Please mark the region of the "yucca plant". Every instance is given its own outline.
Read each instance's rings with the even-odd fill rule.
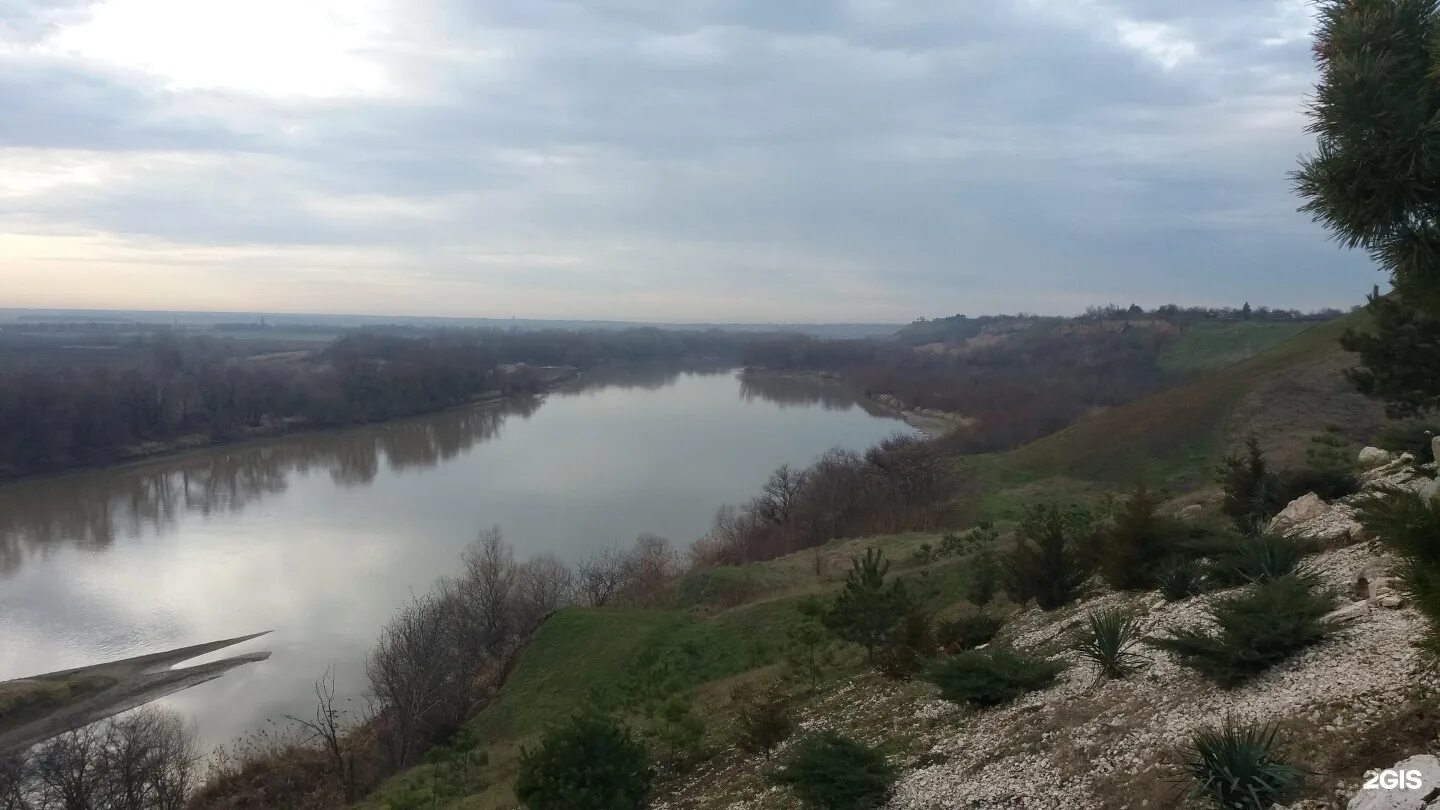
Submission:
[[[1133,650],[1142,640],[1144,629],[1138,617],[1120,608],[1108,609],[1087,614],[1085,627],[1071,648],[1097,665],[1100,676],[1104,678],[1123,678],[1137,670],[1145,660],[1144,656]]]
[[[1305,542],[1269,533],[1258,533],[1238,540],[1216,560],[1210,576],[1217,585],[1228,586],[1268,582],[1292,575],[1304,578],[1309,577],[1304,565],[1304,557],[1311,550]]]
[[[1228,720],[1221,728],[1196,731],[1187,747],[1185,767],[1195,783],[1191,793],[1194,798],[1207,799],[1225,810],[1264,810],[1294,791],[1302,781],[1304,772],[1284,761],[1278,738],[1278,729],[1272,724],[1242,724]]]
[[[1159,570],[1156,577],[1158,589],[1167,601],[1179,601],[1197,594],[1201,591],[1204,575],[1199,565],[1191,560],[1180,559],[1168,563]]]
[[[1420,647],[1440,656],[1440,502],[1425,499],[1412,493],[1398,491],[1367,498],[1358,509],[1360,522],[1401,558],[1395,570],[1400,585],[1429,623],[1429,632]]]

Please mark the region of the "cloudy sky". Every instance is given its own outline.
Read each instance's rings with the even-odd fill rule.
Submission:
[[[1301,105],[1313,82],[1306,0],[213,0],[0,0],[0,306],[297,311],[670,320],[907,321],[916,316],[1007,311],[1073,312],[1103,302],[1350,306],[1379,278],[1362,255],[1341,251],[1296,208],[1286,175],[1308,146]]]

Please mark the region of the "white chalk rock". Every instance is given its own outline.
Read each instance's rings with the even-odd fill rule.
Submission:
[[[1360,464],[1367,469],[1371,469],[1391,462],[1394,458],[1391,453],[1382,449],[1370,446],[1360,449],[1357,459]]]
[[[1361,538],[1364,528],[1355,518],[1355,512],[1351,507],[1339,504],[1331,505],[1312,492],[1294,500],[1272,519],[1267,526],[1268,531],[1290,537],[1314,541],[1330,547],[1342,546]]]
[[[1404,760],[1381,772],[1377,786],[1368,788],[1363,787],[1351,798],[1346,810],[1424,810],[1438,806],[1433,803],[1440,794],[1440,760],[1431,755],[1417,755]],[[1391,782],[1386,777],[1400,779],[1399,787],[1383,787]],[[1406,774],[1418,774],[1418,787],[1407,786],[1417,780],[1413,777],[1406,779]]]

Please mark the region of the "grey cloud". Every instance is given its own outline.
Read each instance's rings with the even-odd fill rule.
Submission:
[[[882,2],[601,2],[471,3],[438,0],[407,7],[395,41],[376,52],[415,92],[413,97],[291,103],[203,93],[171,96],[133,76],[21,57],[0,57],[0,97],[11,114],[0,122],[0,145],[235,154],[237,161],[136,176],[119,185],[0,199],[0,223],[56,223],[197,244],[384,246],[447,278],[503,273],[462,258],[476,249],[589,256],[596,274],[554,268],[524,272],[537,285],[593,284],[607,272],[615,290],[717,283],[722,267],[781,293],[825,294],[828,272],[845,272],[926,307],[940,295],[963,301],[979,284],[1005,309],[1065,308],[1088,287],[1098,299],[1132,290],[1166,299],[1229,294],[1287,304],[1302,265],[1321,283],[1313,303],[1343,303],[1370,278],[1362,257],[1337,252],[1295,212],[1285,173],[1308,142],[1294,113],[1311,80],[1307,42],[1286,35],[1295,22],[1293,3],[1117,1],[1082,5],[1094,13],[1052,14],[1033,2],[920,4]],[[1117,20],[1160,25],[1195,51],[1168,68],[1117,35]],[[394,199],[418,210],[410,216],[337,212],[327,202],[357,195]],[[745,263],[765,250],[726,255],[723,245],[766,246],[812,270],[747,273]],[[647,245],[627,267],[606,247],[619,242]],[[665,261],[668,247],[687,246],[688,267]],[[0,10],[13,29],[16,3]]]

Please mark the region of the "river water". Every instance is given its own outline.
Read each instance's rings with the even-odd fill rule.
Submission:
[[[682,548],[706,530],[718,506],[753,497],[771,469],[783,463],[804,465],[832,446],[860,449],[907,426],[835,384],[787,378],[743,379],[735,373],[631,368],[598,375],[545,397],[473,407],[410,420],[213,449],[141,464],[0,486],[0,681],[272,628],[273,634],[223,653],[268,649],[274,656],[164,701],[193,718],[207,748],[311,706],[313,681],[332,665],[342,693],[364,689],[362,658],[378,629],[402,602],[456,568],[462,550],[482,529],[498,524],[520,559],[547,551],[571,563],[604,545],[628,545],[642,531],[668,537]]]

